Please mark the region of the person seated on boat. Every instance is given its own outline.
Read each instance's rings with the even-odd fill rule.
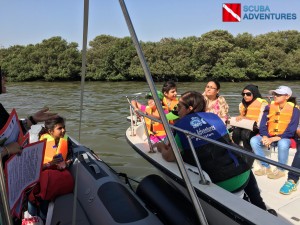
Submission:
[[[250,139],[258,133],[258,129],[263,112],[264,109],[268,103],[267,101],[263,99],[258,89],[258,86],[250,84],[245,87],[242,91],[242,95],[243,97],[242,101],[239,105],[239,109],[240,115],[235,118],[237,122],[242,122],[242,120],[250,120],[255,121],[253,130],[251,130],[235,126],[232,133],[232,139],[234,143],[239,144],[242,140],[243,147],[251,152],[252,150],[250,143]],[[232,121],[234,118],[231,118]]]
[[[282,194],[287,195],[291,194],[291,192],[296,191],[299,180],[299,174],[289,171],[287,180],[283,186],[281,187],[279,192]],[[297,143],[296,141],[297,150],[296,152],[293,160],[291,166],[296,168],[299,169],[300,169],[300,118],[299,121],[296,133],[297,138],[296,136]]]
[[[247,165],[242,159],[226,149],[210,143],[194,138],[193,142],[201,167],[211,178],[212,182],[225,189],[232,192],[244,189],[249,179],[251,165]],[[202,136],[209,137],[224,143],[230,144],[231,142],[225,125],[221,119],[214,113],[205,113],[205,100],[201,93],[190,91],[181,95],[178,104],[178,114],[180,118],[175,124],[175,126],[184,129]],[[175,139],[184,161],[189,164],[196,165],[187,139],[184,134],[180,132],[175,132]],[[170,145],[163,142],[157,143],[157,147],[166,161],[175,161],[175,156]]]
[[[58,115],[55,119],[47,120],[39,133],[39,140],[46,140],[46,145],[42,170],[58,170],[62,171],[69,167],[72,162],[73,156],[72,144],[69,138],[66,134],[65,123],[65,119]],[[28,204],[28,211],[31,216],[40,216],[44,221],[46,218],[48,208],[49,200],[39,199],[39,208],[33,203],[29,201]],[[59,173],[55,176],[60,176],[63,175]],[[49,187],[46,191],[51,191]],[[68,173],[68,177],[72,175]],[[52,179],[50,176],[48,179]]]
[[[292,91],[289,87],[285,86],[280,86],[275,90],[271,90],[270,92],[274,97],[274,101],[272,101],[270,105],[266,106],[262,117],[259,129],[259,135],[252,137],[250,141],[251,146],[254,152],[261,157],[265,157],[263,146],[269,148],[272,146],[277,145],[278,151],[278,161],[283,164],[287,163],[290,145],[296,131],[299,120],[299,110],[292,102],[288,102],[288,100],[292,95]],[[278,167],[272,171],[270,166],[267,162],[260,161],[261,168],[255,171],[255,174],[258,176],[267,175],[268,178],[273,179],[277,179],[281,177],[286,176],[284,170]]]
[[[162,102],[162,103],[167,109],[169,111],[173,110],[175,106],[176,106],[178,102],[177,93],[177,87],[175,82],[171,80],[168,81],[164,83],[162,88],[162,92],[164,96]]]
[[[70,139],[66,133],[65,124],[65,120],[62,116],[57,116],[56,118],[49,120],[45,121],[45,125],[44,126],[39,133],[39,140],[47,140],[45,153],[43,163],[43,169],[46,169],[50,167],[55,167],[59,170],[63,170],[67,168],[72,162],[73,156],[72,145]],[[61,154],[61,157],[57,157],[58,154]]]
[[[202,168],[207,172],[213,182],[227,190],[233,192],[243,189],[248,197],[243,199],[245,199],[263,210],[268,210],[261,196],[255,177],[251,171],[252,163],[246,165],[244,161],[240,157],[236,157],[226,149],[209,143],[202,143],[200,146],[194,145],[197,152],[198,158]],[[205,124],[213,124],[213,128],[218,131],[223,131],[223,136],[211,136],[214,132],[212,128],[210,131],[209,126],[201,129],[202,130],[208,130],[208,133],[202,135],[231,145],[231,142],[226,127],[221,119],[216,114],[210,113],[204,113],[205,103],[203,96],[197,92],[186,92],[180,97],[178,105],[178,114],[181,119],[187,116],[191,119],[191,122],[180,120],[174,125],[186,130],[186,124],[193,126],[192,124],[201,126]],[[195,163],[190,148],[187,144],[187,139],[179,133],[175,133],[175,138],[184,161],[195,166]],[[157,144],[158,150],[162,152],[163,158],[167,161],[175,161],[175,157],[170,145],[161,142]],[[196,115],[198,117],[193,117],[198,111],[203,113]],[[193,127],[192,131],[199,134]]]
[[[131,103],[134,108],[135,112],[139,113],[138,112],[139,110],[155,118],[160,119],[160,116],[155,103],[151,92],[144,97],[148,100],[148,104],[147,106],[142,104],[135,100],[132,100]],[[166,134],[164,129],[163,124],[153,121],[145,116],[145,121],[149,135],[150,139],[153,144],[165,138]],[[158,98],[162,101],[164,96],[163,96],[162,92],[158,91],[157,92]],[[163,106],[165,114],[166,113],[168,113],[167,109]]]
[[[229,117],[228,110],[229,112],[229,107],[224,97],[219,95],[220,89],[221,87],[219,82],[215,80],[210,80],[205,87],[205,90],[203,94],[204,98],[205,98],[206,104],[205,112],[210,112],[218,115],[222,120],[225,124],[226,124]]]
[[[48,112],[49,108],[44,108],[35,113],[27,118],[19,121],[24,134],[25,133],[30,129],[30,127],[38,122],[42,122],[48,119],[55,118],[57,115],[57,113],[52,113]],[[18,153],[21,153],[22,147],[16,142],[12,142],[14,143],[4,144],[0,147],[0,153],[3,165],[4,167],[4,162],[11,156]],[[9,118],[9,114],[0,102],[0,130],[4,127],[6,123]],[[6,93],[6,79],[4,75],[3,75],[0,70],[0,94],[2,94]]]
[[[163,107],[164,105],[169,112],[166,116],[170,124],[174,124],[175,120],[179,119],[178,115],[174,114],[173,109],[176,108],[178,102],[177,93],[177,87],[175,82],[171,80],[169,80],[163,84],[162,91],[162,92],[164,95],[164,97],[162,101]]]

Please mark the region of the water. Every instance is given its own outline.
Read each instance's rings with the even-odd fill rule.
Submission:
[[[80,142],[92,149],[106,162],[112,166],[115,170],[126,173],[131,177],[139,179],[145,175],[158,172],[154,168],[137,154],[127,143],[125,139],[125,131],[130,124],[125,120],[129,113],[129,106],[125,96],[141,92],[146,94],[149,90],[148,85],[144,82],[86,82],[84,98]],[[49,107],[53,112],[57,112],[68,119],[66,126],[68,134],[78,139],[79,135],[80,95],[80,82],[74,82],[63,83],[57,82],[49,83],[41,82],[28,82],[24,83],[7,83],[7,94],[0,95],[0,101],[8,111],[15,107],[20,118],[25,117],[37,111],[41,108],[45,106]],[[234,116],[238,114],[238,105],[241,100],[240,94],[243,88],[250,83],[246,82],[239,83],[221,83],[221,95],[240,95],[237,97],[226,97],[229,107],[230,116]],[[268,95],[268,90],[274,89],[280,85],[286,85],[291,87],[293,91],[293,95],[300,97],[300,81],[287,82],[277,81],[267,82],[250,82],[258,86],[263,96]],[[194,82],[189,83],[178,83],[178,92],[182,93],[189,90],[203,91],[206,83]],[[156,83],[157,89],[161,89],[163,83]]]

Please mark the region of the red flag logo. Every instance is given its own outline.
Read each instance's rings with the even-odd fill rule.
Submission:
[[[223,22],[240,22],[241,20],[241,4],[237,3],[231,4],[233,3],[223,3],[222,9],[223,15]]]

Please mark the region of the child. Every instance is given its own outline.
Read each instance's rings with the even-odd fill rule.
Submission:
[[[39,134],[39,140],[47,140],[46,148],[45,153],[43,164],[43,169],[51,167],[55,167],[59,170],[63,170],[70,165],[72,157],[72,151],[70,148],[68,136],[66,135],[65,122],[64,118],[58,116],[57,118],[50,120],[45,121],[45,127],[42,128]]]
[[[162,88],[162,92],[164,96],[162,102],[165,107],[167,107],[168,111],[169,111],[173,110],[175,106],[176,106],[178,102],[177,93],[177,89],[176,85],[174,81],[170,80],[170,81],[165,82]]]
[[[176,85],[174,81],[170,80],[170,81],[165,82],[162,88],[162,92],[164,96],[162,101],[163,107],[164,105],[169,112],[166,116],[170,124],[174,124],[177,119],[179,118],[177,114],[177,105],[178,101],[177,94],[177,89]]]
[[[39,134],[39,140],[47,140],[43,164],[43,169],[40,180],[40,186],[42,186],[43,173],[44,174],[49,171],[48,179],[62,180],[56,184],[56,188],[48,186],[45,188],[40,188],[40,190],[46,189],[46,193],[41,191],[36,193],[33,189],[31,197],[29,197],[30,201],[28,201],[28,211],[31,216],[40,216],[45,222],[47,213],[49,201],[54,199],[49,199],[45,196],[56,196],[70,192],[73,190],[74,183],[72,175],[66,169],[72,162],[73,153],[71,148],[72,144],[66,134],[65,123],[65,119],[59,116],[55,118],[50,120],[45,121],[44,127],[41,130]],[[32,202],[35,202],[38,201],[39,208]],[[58,190],[61,186],[65,190]],[[40,196],[38,199],[34,196]],[[44,196],[44,200],[41,196]],[[56,171],[59,170],[60,172]]]
[[[162,124],[154,121],[146,117],[145,118],[145,122],[147,127],[151,142],[154,144],[155,143],[162,140],[166,135],[164,128]],[[143,105],[136,101],[137,100],[132,100],[131,103],[133,106],[135,111],[140,110],[151,116],[155,118],[160,119],[160,115],[159,114],[155,103],[153,97],[151,93],[148,93],[145,98],[148,100],[148,105]],[[163,94],[159,91],[157,91],[157,94],[161,102],[163,98]],[[166,111],[165,109],[165,113],[168,113],[167,109]]]

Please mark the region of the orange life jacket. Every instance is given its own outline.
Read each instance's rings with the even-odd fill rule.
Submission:
[[[261,107],[263,103],[266,103],[267,105],[267,101],[263,99],[259,98],[256,98],[246,109],[243,104],[240,110],[240,114],[243,116],[244,116],[249,119],[254,120],[257,122],[258,122],[258,118],[260,114],[261,110]],[[245,113],[246,111],[246,115]]]
[[[283,108],[283,109],[280,110],[279,105],[272,101],[270,105],[270,110],[268,116],[268,131],[270,136],[274,136],[283,134],[291,120],[293,113],[294,104],[290,102],[287,102]]]
[[[178,104],[178,100],[177,98],[173,100],[170,102],[167,101],[166,97],[164,97],[162,101],[164,106],[166,107],[168,111],[169,111],[173,110],[176,105]]]
[[[145,121],[149,134],[149,135],[162,136],[166,135],[163,125],[163,124],[153,121],[150,119],[146,117],[145,116]],[[152,115],[152,109],[148,106],[146,106],[146,110],[145,110],[147,114]]]
[[[173,110],[178,103],[179,100],[177,98],[172,100],[171,102],[168,102],[166,98],[167,97],[164,97],[162,102],[163,104],[163,106],[165,106],[169,112]],[[174,124],[175,123],[174,120],[169,120],[170,125],[171,124]]]
[[[58,145],[58,146],[55,145],[55,141],[53,137],[49,134],[43,134],[40,138],[40,140],[44,140],[45,139],[47,140],[44,158],[43,164],[47,163],[53,160],[53,156],[54,156],[60,153],[62,154],[64,160],[66,160],[68,151],[68,136],[66,135],[62,138],[60,138]]]

